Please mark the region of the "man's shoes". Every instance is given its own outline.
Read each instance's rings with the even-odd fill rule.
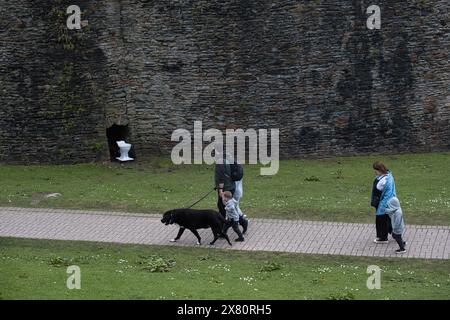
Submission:
[[[406,249],[404,248],[402,249],[398,249],[394,252],[397,254],[401,254],[406,253]]]
[[[375,240],[374,238],[374,243],[381,244],[387,244],[388,242],[387,238],[386,240],[381,240],[383,239],[376,238]]]
[[[235,239],[235,242],[243,242],[244,241],[244,237],[240,237],[240,238]]]

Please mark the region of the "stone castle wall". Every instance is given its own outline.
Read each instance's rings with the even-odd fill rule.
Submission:
[[[448,19],[450,4],[447,0],[372,1],[240,0],[130,0],[64,1],[0,0],[0,157],[0,161],[11,163],[49,162],[53,163],[84,162],[108,157],[106,129],[113,124],[128,125],[129,137],[137,157],[169,153],[174,143],[169,140],[174,129],[181,128],[192,130],[195,119],[203,121],[203,128],[280,128],[280,152],[283,157],[323,155],[445,150],[450,149],[450,25]],[[80,30],[66,30],[66,7],[72,4],[80,5],[83,19],[89,23]],[[366,8],[373,4],[381,7],[381,30],[368,30]]]

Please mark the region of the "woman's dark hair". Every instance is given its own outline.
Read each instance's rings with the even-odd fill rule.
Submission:
[[[388,172],[388,168],[380,161],[377,161],[373,163],[373,169],[377,170],[382,173],[385,174],[389,173]]]

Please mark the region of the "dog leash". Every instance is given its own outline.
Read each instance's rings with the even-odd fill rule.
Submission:
[[[197,201],[190,206],[186,208],[188,209],[192,208],[192,207],[201,201],[209,195],[212,191],[216,190],[216,188],[214,188],[211,190],[205,195]]]

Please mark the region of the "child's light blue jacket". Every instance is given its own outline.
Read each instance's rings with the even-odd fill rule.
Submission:
[[[401,210],[399,199],[396,197],[392,197],[392,198],[388,200],[386,211],[386,212],[389,216],[391,220],[392,225],[393,233],[396,234],[402,235],[404,233],[405,229],[405,225],[404,223],[402,209]]]
[[[225,203],[226,217],[228,220],[235,221],[239,221],[239,214],[237,208],[237,204],[238,202],[233,198],[232,198]]]

